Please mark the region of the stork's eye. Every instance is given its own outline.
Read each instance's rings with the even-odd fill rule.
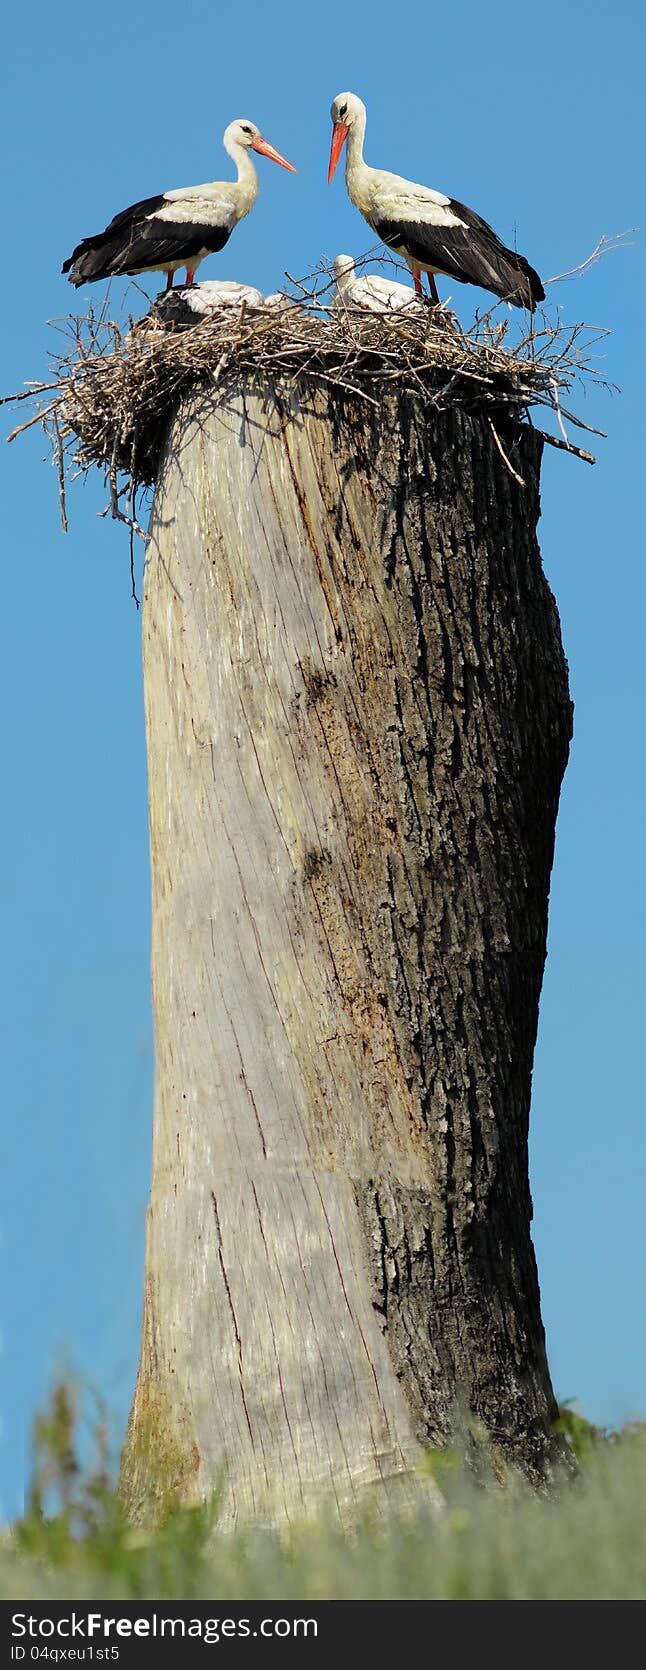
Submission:
[[[252,127],[248,124],[242,124],[242,131],[247,134],[252,135],[253,131]]]
[[[347,104],[345,104],[339,108],[339,117],[343,118],[347,113]]]

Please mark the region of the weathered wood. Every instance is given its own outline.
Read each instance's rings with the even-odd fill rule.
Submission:
[[[542,571],[536,536],[541,441],[525,430],[510,475],[485,416],[438,413],[394,392],[377,411],[302,382],[298,396],[255,386],[196,398],[175,420],[156,492],[145,578],[144,646],[151,824],[156,1093],[142,1357],[123,1466],[134,1508],[155,1488],[206,1495],[224,1473],[229,1513],[292,1512],[326,1487],[345,1500],[366,1483],[410,1467],[424,1442],[445,1440],[455,1395],[466,1397],[505,1454],[539,1471],[554,1414],[529,1226],[528,1115],[556,812],[572,724],[557,612]]]

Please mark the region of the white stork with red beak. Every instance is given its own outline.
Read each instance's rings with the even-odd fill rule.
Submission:
[[[258,194],[258,175],[249,154],[251,149],[295,173],[296,169],[262,136],[257,126],[243,118],[228,124],[223,137],[224,148],[237,166],[236,181],[217,181],[171,190],[137,203],[115,216],[104,232],[82,240],[61,268],[75,286],[116,275],[131,275],[160,271],[167,273],[167,289],[172,288],[174,272],[185,265],[187,286],[193,285],[195,271],[208,254],[223,249],[237,223],[250,212]]]
[[[438,301],[435,277],[437,273],[459,282],[476,284],[514,305],[527,307],[531,312],[545,296],[540,278],[524,257],[506,247],[485,220],[461,203],[440,192],[367,165],[362,155],[366,124],[366,107],[357,95],[343,92],[334,99],[331,108],[333,128],[328,177],[330,183],[346,142],[346,185],[351,200],[387,247],[405,258],[412,272],[417,294],[422,295],[421,273],[426,271],[432,299]]]

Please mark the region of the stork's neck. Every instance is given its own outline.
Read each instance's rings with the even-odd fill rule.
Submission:
[[[355,273],[354,264],[352,263],[339,269],[336,274],[336,282],[338,291],[343,295],[349,292],[355,278]]]
[[[245,213],[252,207],[258,194],[259,185],[257,172],[248,149],[234,140],[225,138],[224,147],[236,166],[237,174],[238,196]]]
[[[349,193],[352,197],[352,186],[361,176],[366,167],[363,155],[363,149],[366,127],[366,114],[364,110],[358,112],[348,132],[346,147],[345,178]]]

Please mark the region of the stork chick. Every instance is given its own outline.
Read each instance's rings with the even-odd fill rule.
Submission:
[[[357,275],[353,258],[346,254],[339,254],[332,265],[338,284],[332,306],[354,307],[381,314],[417,306],[417,297],[405,284],[374,274]]]

